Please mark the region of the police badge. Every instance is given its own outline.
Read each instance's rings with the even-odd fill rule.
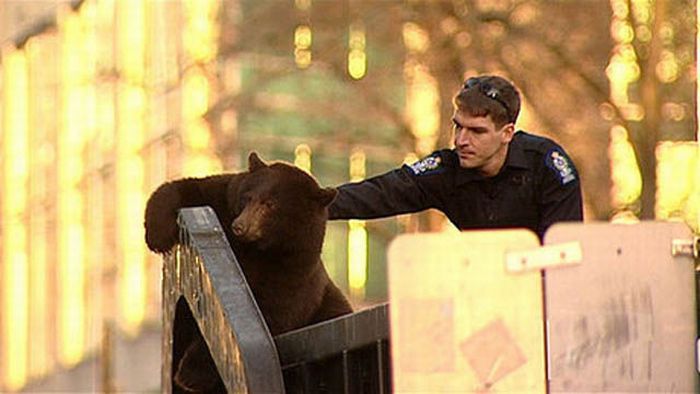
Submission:
[[[553,169],[558,176],[562,186],[576,179],[576,176],[572,166],[569,160],[559,149],[553,149],[548,152],[546,159],[546,164],[549,168]]]
[[[415,175],[420,175],[425,173],[439,168],[442,161],[441,156],[429,156],[409,166]]]

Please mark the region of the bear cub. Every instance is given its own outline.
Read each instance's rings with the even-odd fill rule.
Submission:
[[[321,188],[313,177],[293,165],[282,162],[265,163],[253,151],[248,157],[248,170],[240,173],[216,175],[203,178],[187,178],[165,183],[153,192],[147,203],[145,214],[146,243],[153,252],[166,253],[178,242],[177,214],[180,208],[209,205],[216,212],[272,336],[352,312],[350,304],[328,275],[320,258],[328,215],[327,208],[338,193],[334,188]],[[203,340],[194,340],[187,348],[175,374],[175,382],[187,391],[209,391],[216,382],[211,378],[214,366]]]

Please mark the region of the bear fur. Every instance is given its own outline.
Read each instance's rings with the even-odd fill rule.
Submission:
[[[180,208],[207,205],[212,207],[220,221],[272,336],[352,312],[350,304],[328,276],[320,257],[328,214],[326,210],[338,192],[332,188],[321,188],[313,177],[293,165],[282,162],[264,163],[254,151],[248,158],[249,171],[233,174],[216,175],[204,178],[186,178],[163,184],[152,194],[147,203],[145,214],[146,243],[153,252],[166,253],[178,242],[177,214]],[[201,352],[207,352],[206,344],[201,340],[190,343],[175,374],[175,382],[192,391],[205,391],[204,382],[197,382],[196,376],[208,376],[205,370],[212,360],[204,360]],[[192,370],[199,370],[203,373],[192,374]]]

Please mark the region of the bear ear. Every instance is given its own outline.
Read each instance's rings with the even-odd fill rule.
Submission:
[[[259,158],[259,157],[255,151],[254,151],[252,152],[251,152],[248,159],[249,171],[252,172],[258,169],[263,168],[268,166]]]
[[[339,193],[335,188],[329,187],[325,188],[318,189],[316,196],[318,202],[319,201],[324,207],[330,205],[337,195]]]

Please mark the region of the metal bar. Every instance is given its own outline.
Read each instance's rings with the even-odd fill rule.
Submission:
[[[178,220],[181,229],[180,244],[164,259],[163,278],[163,353],[162,392],[172,392],[172,368],[179,360],[174,359],[173,336],[181,324],[196,324],[205,340],[224,384],[229,392],[284,392],[283,378],[275,346],[236,258],[227,241],[214,211],[208,207],[181,209]],[[175,305],[183,297],[196,323],[176,321]]]
[[[349,369],[348,352],[347,350],[343,350],[342,353],[342,361],[343,383],[343,392],[346,394],[350,394],[350,383],[349,374],[348,367]]]
[[[506,266],[506,270],[510,272],[521,272],[549,268],[575,265],[580,263],[583,259],[581,246],[579,242],[573,241],[571,242],[541,246],[535,249],[519,251],[510,251],[505,254]]]
[[[274,338],[280,360],[283,366],[323,359],[338,354],[343,350],[355,349],[372,344],[378,340],[388,340],[389,336],[388,313],[388,304],[384,303],[352,314],[342,316],[323,322],[279,335]]]
[[[385,390],[384,385],[384,378],[385,368],[383,358],[384,357],[383,346],[382,340],[377,340],[376,343],[377,369],[378,383],[379,394],[384,394]]]

